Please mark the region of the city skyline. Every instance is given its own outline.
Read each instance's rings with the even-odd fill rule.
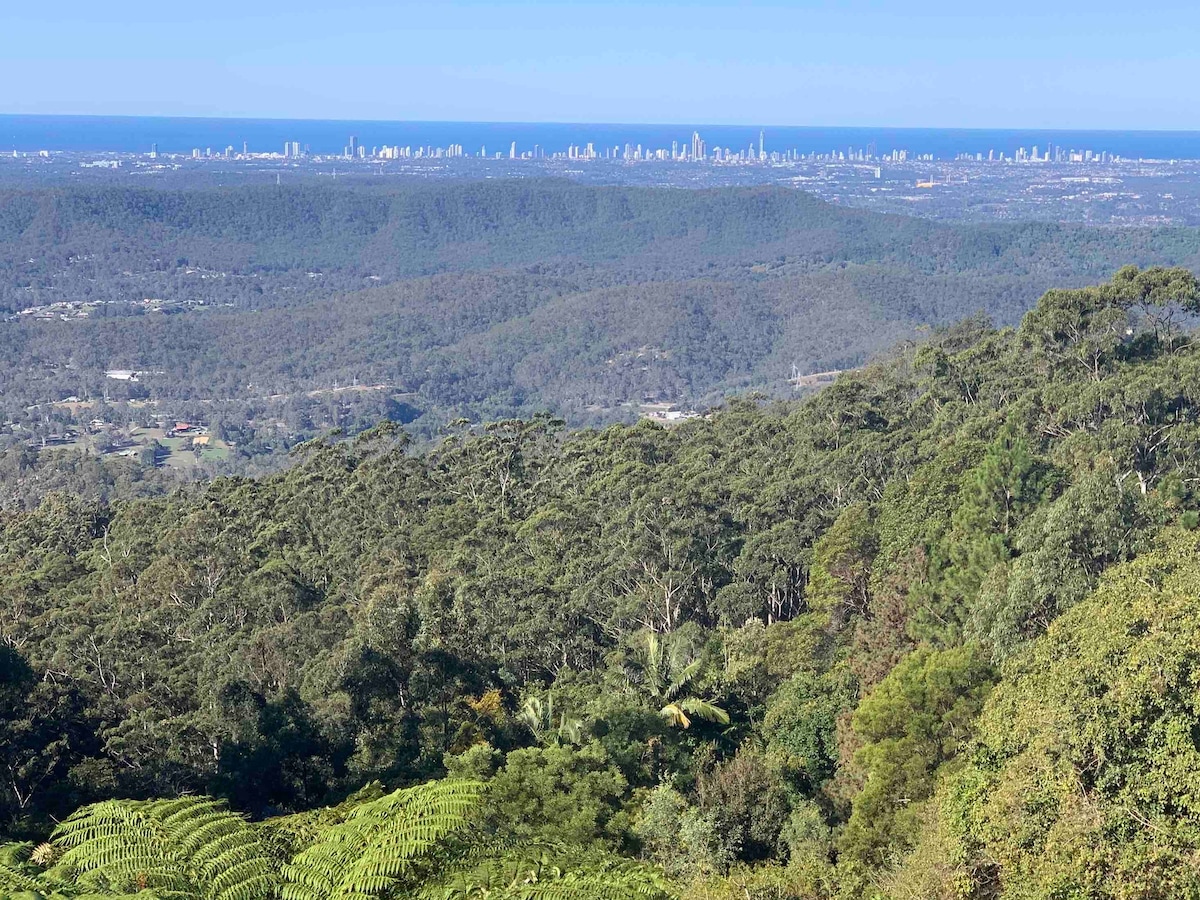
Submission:
[[[599,159],[647,160],[782,161],[825,158],[838,160],[1076,162],[1119,160],[1200,160],[1200,132],[1118,132],[897,129],[730,128],[585,124],[368,122],[223,119],[21,116],[0,116],[0,154],[67,153],[211,157],[243,157],[401,159],[425,157],[588,160]]]
[[[1018,146],[1014,151],[989,149],[957,152],[946,158],[905,148],[880,149],[873,140],[864,147],[803,151],[796,147],[766,150],[766,128],[758,130],[757,146],[752,139],[745,148],[709,144],[696,129],[689,142],[672,141],[670,148],[628,142],[597,147],[596,142],[574,143],[559,149],[533,144],[531,148],[520,147],[514,139],[506,149],[489,152],[485,144],[476,152],[468,151],[461,142],[440,146],[429,144],[375,144],[369,148],[355,135],[350,135],[341,153],[312,152],[309,144],[291,139],[284,140],[282,151],[250,150],[248,141],[243,141],[240,154],[231,143],[220,149],[193,147],[189,154],[177,151],[160,154],[164,157],[216,158],[231,159],[259,158],[364,161],[382,161],[415,159],[546,160],[592,161],[749,162],[771,164],[820,161],[859,162],[911,162],[933,161],[1081,163],[1121,161],[1123,157],[1104,149],[1065,147],[1050,140],[1043,145]],[[153,142],[147,155],[154,160],[160,156],[158,144]]]

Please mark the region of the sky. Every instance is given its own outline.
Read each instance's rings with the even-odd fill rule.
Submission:
[[[310,0],[132,4],[75,0],[35,3],[1,0],[0,113],[146,115],[447,121],[678,123],[769,125],[1196,130],[1200,125],[1200,54],[1193,52],[1192,37],[1200,32],[1200,4],[1193,2],[945,2],[783,2],[484,0]]]

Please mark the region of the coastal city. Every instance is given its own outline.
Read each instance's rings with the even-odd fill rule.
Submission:
[[[280,151],[252,151],[248,142],[243,142],[239,152],[232,144],[220,149],[194,147],[189,154],[172,153],[160,154],[162,159],[284,160],[309,160],[314,162],[464,159],[526,161],[599,161],[785,165],[791,163],[834,162],[937,162],[935,153],[896,148],[880,152],[876,144],[840,149],[804,151],[798,148],[767,149],[765,130],[745,147],[711,145],[696,131],[689,142],[673,141],[670,147],[653,147],[631,142],[604,146],[589,142],[555,150],[536,144],[523,148],[514,140],[503,150],[489,150],[485,144],[473,153],[457,142],[445,146],[384,144],[368,147],[352,134],[340,154],[314,153],[308,144],[293,140],[285,141]],[[1050,142],[1042,148],[1035,144],[1010,151],[992,149],[954,154],[954,161],[1038,163],[1106,163],[1122,161],[1122,157],[1105,149],[1069,148]],[[158,145],[153,143],[147,155],[151,159],[160,159]]]
[[[764,131],[744,147],[712,146],[698,130],[691,139],[666,145],[573,143],[558,148],[509,142],[500,150],[485,145],[471,151],[457,141],[443,145],[367,144],[349,135],[340,153],[313,152],[300,140],[290,140],[271,150],[243,144],[165,152],[153,143],[142,152],[15,151],[0,155],[0,184],[21,185],[91,182],[195,186],[269,182],[393,180],[407,182],[509,178],[563,178],[585,183],[699,188],[759,185],[778,185],[803,190],[837,204],[940,219],[983,221],[1026,219],[1126,226],[1200,225],[1200,160],[1128,158],[1103,147],[1063,146],[1053,141],[1019,147],[964,150],[940,156],[919,148],[883,148],[874,143],[837,149],[773,148]]]

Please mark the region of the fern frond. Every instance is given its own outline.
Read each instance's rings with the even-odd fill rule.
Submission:
[[[0,846],[0,893],[6,896],[18,892],[43,892],[47,887],[38,880],[36,870],[28,862],[34,846],[29,843],[12,843]]]
[[[214,900],[267,900],[278,886],[277,866],[260,837],[257,829],[220,801],[201,796],[159,801],[108,801],[82,808],[58,826],[51,840],[63,854],[50,873],[60,880],[76,883],[87,889],[134,892],[149,889],[161,897],[176,896]]]
[[[283,867],[283,900],[329,900],[333,898],[375,898],[400,885],[418,863],[435,851],[444,840],[465,826],[482,793],[482,783],[463,780],[443,780],[401,790],[354,808],[345,820],[320,833],[315,842]]]

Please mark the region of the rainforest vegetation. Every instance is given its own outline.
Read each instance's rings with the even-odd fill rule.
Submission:
[[[1187,270],[1127,267],[1098,287],[1049,290],[1015,328],[972,317],[886,355],[803,401],[776,403],[751,395],[671,430],[649,422],[570,432],[550,415],[450,427],[434,445],[417,448],[395,423],[301,444],[283,473],[173,487],[125,478],[104,501],[58,489],[0,519],[0,832],[0,887],[17,897],[358,898],[703,898],[769,900],[1200,897],[1200,349],[1189,334],[1200,290]]]

